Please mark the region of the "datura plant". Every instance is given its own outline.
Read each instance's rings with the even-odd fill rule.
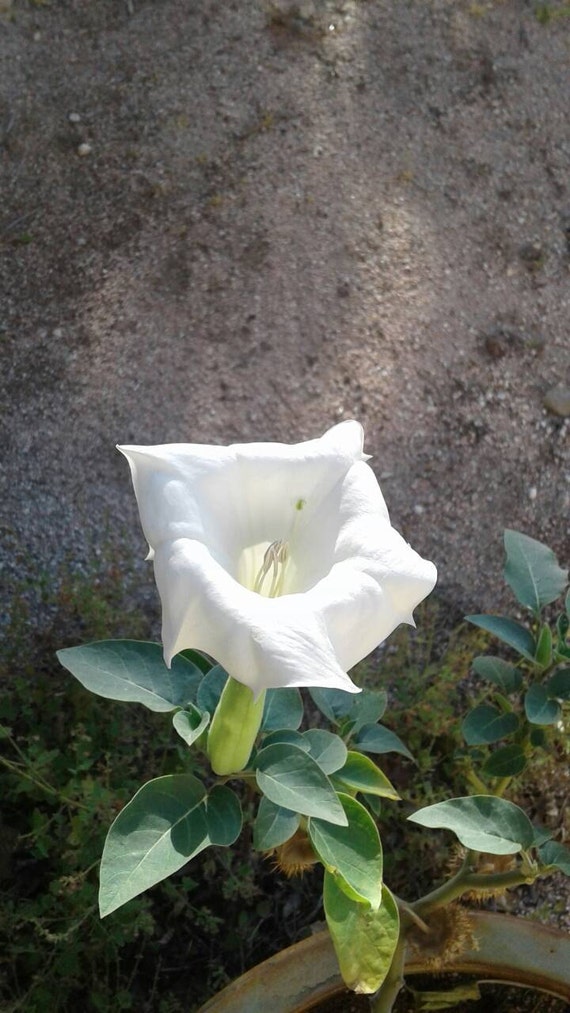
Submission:
[[[387,704],[386,692],[356,687],[348,673],[401,623],[413,623],[413,609],[432,591],[436,578],[435,565],[421,558],[392,527],[383,497],[365,453],[361,425],[351,420],[332,427],[323,437],[293,446],[279,444],[120,446],[128,461],[162,606],[162,645],[128,641],[105,641],[59,651],[59,660],[88,690],[110,699],[140,703],[155,712],[173,712],[172,725],[188,749],[186,772],[157,777],[143,786],[117,816],[108,833],[100,868],[100,910],[103,917],[183,867],[208,846],[230,846],[242,831],[241,797],[255,798],[252,837],[254,850],[278,856],[281,866],[295,873],[319,862],[324,868],[323,906],[342,975],[349,989],[369,994],[372,1011],[389,1013],[402,984],[405,947],[448,931],[450,955],[470,936],[458,898],[503,891],[558,869],[570,874],[570,852],[503,795],[537,750],[548,749],[553,730],[562,726],[570,694],[569,597],[557,616],[550,606],[566,592],[567,576],[547,547],[515,531],[505,532],[506,578],[528,618],[526,625],[501,616],[475,615],[467,619],[498,639],[515,658],[491,655],[476,658],[472,667],[487,689],[462,723],[471,795],[433,803],[407,817],[424,828],[449,830],[465,849],[462,864],[448,880],[417,901],[402,901],[383,882],[383,853],[377,819],[380,805],[398,804],[398,791],[372,757],[395,751],[412,760],[406,745],[381,721]],[[304,704],[322,719],[311,726]]]

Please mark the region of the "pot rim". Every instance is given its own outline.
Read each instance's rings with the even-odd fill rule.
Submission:
[[[483,976],[480,980],[504,982],[537,989],[565,1000],[570,1001],[570,936],[562,931],[525,918],[484,911],[469,911],[477,944],[436,973],[465,973]],[[255,1013],[302,1013],[313,1005],[334,995],[343,985],[330,936],[325,929],[283,950],[246,972],[201,1007],[199,1013],[235,1013],[240,1010]],[[433,968],[416,953],[407,953],[404,973],[411,975],[433,972]]]

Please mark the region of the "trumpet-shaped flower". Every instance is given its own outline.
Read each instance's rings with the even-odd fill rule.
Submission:
[[[269,687],[318,686],[358,692],[346,671],[372,651],[401,622],[413,624],[412,610],[433,588],[437,575],[433,564],[421,558],[391,526],[384,499],[363,449],[363,430],[356,421],[346,421],[334,426],[321,438],[291,446],[277,443],[238,444],[227,447],[186,444],[119,447],[129,462],[144,533],[149,544],[162,605],[164,657],[169,666],[173,655],[186,648],[202,649],[224,667],[233,678],[252,689],[255,696]]]

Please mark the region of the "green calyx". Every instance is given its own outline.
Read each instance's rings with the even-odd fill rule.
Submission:
[[[251,689],[229,676],[213,716],[208,736],[207,751],[212,769],[219,777],[241,772],[247,764],[262,720],[265,698],[265,691],[255,701]]]

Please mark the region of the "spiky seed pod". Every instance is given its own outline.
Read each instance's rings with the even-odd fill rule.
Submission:
[[[275,867],[290,877],[297,875],[301,875],[319,861],[316,857],[309,839],[303,830],[298,829],[290,839],[267,854],[275,858]]]
[[[442,970],[459,958],[465,950],[478,947],[473,932],[468,910],[455,903],[437,909],[429,914],[424,920],[430,932],[426,933],[418,926],[412,926],[407,935],[407,942],[418,955],[435,971]]]

